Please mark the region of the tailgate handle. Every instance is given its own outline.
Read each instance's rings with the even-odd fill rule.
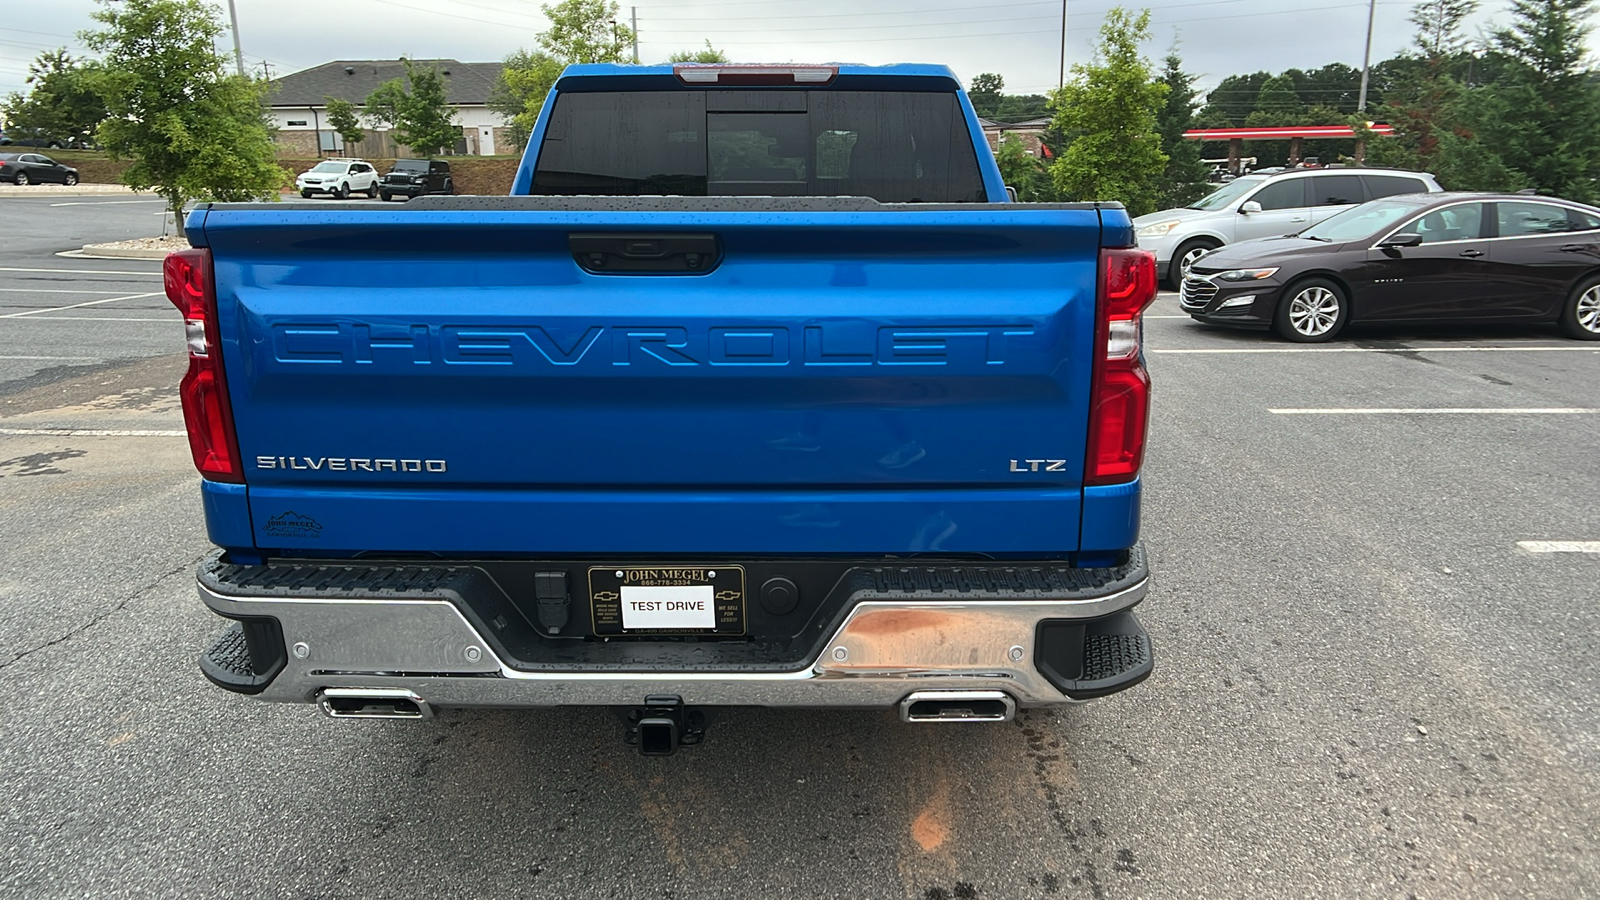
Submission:
[[[702,233],[569,233],[569,247],[576,263],[588,273],[598,275],[661,274],[696,275],[711,272],[721,261],[720,242],[716,234]]]

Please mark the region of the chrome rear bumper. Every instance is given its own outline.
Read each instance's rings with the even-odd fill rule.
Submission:
[[[200,597],[211,610],[232,620],[275,619],[285,648],[282,669],[254,695],[268,701],[312,703],[328,688],[409,692],[427,707],[477,707],[632,706],[648,695],[673,694],[690,706],[722,706],[892,708],[913,692],[990,690],[1002,692],[1023,707],[1074,703],[1050,682],[1036,665],[1041,623],[1103,620],[1126,612],[1146,597],[1148,577],[1103,596],[1056,600],[910,600],[858,602],[809,665],[782,672],[699,671],[689,672],[525,671],[505,664],[479,630],[449,600],[320,598],[313,596],[229,596],[200,583]]]

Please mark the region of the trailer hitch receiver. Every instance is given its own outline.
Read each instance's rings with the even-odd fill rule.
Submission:
[[[704,711],[686,708],[681,698],[675,695],[651,695],[646,697],[643,706],[630,709],[626,716],[625,742],[631,746],[637,746],[641,754],[647,756],[668,756],[673,754],[679,746],[691,746],[702,742],[705,734],[706,717]]]

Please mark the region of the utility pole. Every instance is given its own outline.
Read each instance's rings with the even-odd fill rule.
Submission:
[[[1062,0],[1060,55],[1058,90],[1064,87],[1065,59],[1065,45],[1067,37],[1067,18],[1068,0]]]
[[[630,19],[632,35],[632,60],[635,65],[639,64],[638,34],[637,17],[637,6],[630,6]]]
[[[1369,0],[1369,14],[1367,26],[1365,50],[1363,60],[1362,74],[1358,102],[1358,112],[1364,112],[1366,105],[1370,66],[1370,59],[1376,0]]]
[[[245,75],[245,69],[243,63],[240,35],[235,4],[235,0],[228,0],[230,18],[237,72],[241,77]]]

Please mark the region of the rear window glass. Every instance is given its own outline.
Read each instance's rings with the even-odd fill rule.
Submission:
[[[1371,198],[1374,199],[1401,194],[1427,192],[1427,185],[1419,179],[1401,176],[1385,175],[1365,175],[1360,177],[1365,181]]]
[[[1361,203],[1366,199],[1360,177],[1353,175],[1317,176],[1309,179],[1313,195],[1312,206],[1345,205]]]
[[[1583,231],[1600,229],[1600,216],[1569,209],[1569,221],[1571,229],[1575,231]]]
[[[1497,206],[1499,237],[1508,237],[1561,233],[1570,231],[1567,209],[1548,204],[1525,202],[1498,202]]]
[[[532,194],[679,195],[866,196],[885,202],[981,202],[985,197],[973,146],[954,94],[926,92],[812,91],[693,91],[570,93],[559,95],[537,160]]]

